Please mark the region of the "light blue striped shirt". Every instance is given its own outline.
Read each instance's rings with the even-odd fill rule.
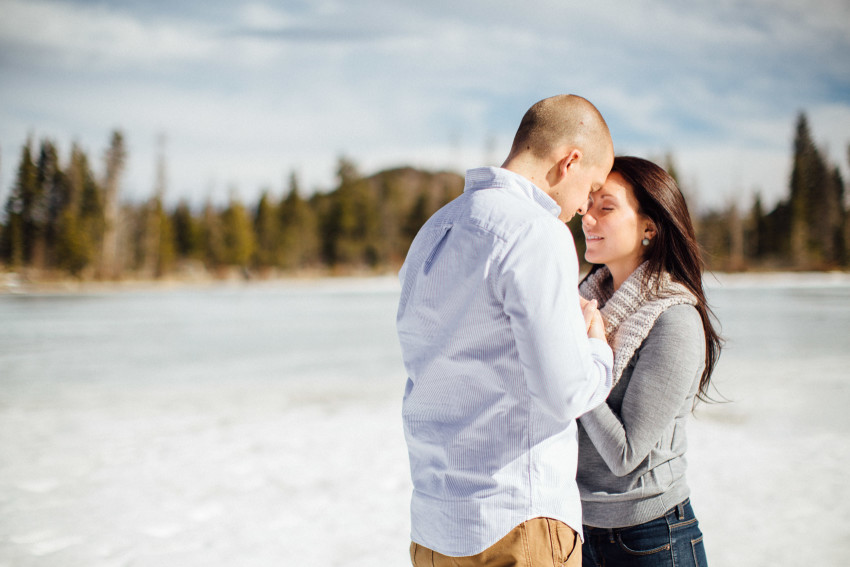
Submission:
[[[403,419],[414,488],[411,503],[412,541],[445,555],[466,557],[485,550],[522,522],[539,516],[562,520],[581,534],[580,500],[575,478],[577,459],[576,418],[603,402],[611,387],[612,352],[604,341],[587,338],[578,298],[578,266],[573,239],[567,227],[557,218],[560,208],[545,192],[515,173],[499,168],[481,168],[468,171],[464,193],[431,217],[414,239],[400,274],[402,288],[396,324],[408,378],[403,405]]]

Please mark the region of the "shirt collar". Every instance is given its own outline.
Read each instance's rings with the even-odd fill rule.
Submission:
[[[490,188],[505,188],[521,192],[525,196],[534,201],[555,217],[560,215],[561,209],[552,198],[528,179],[516,173],[506,169],[497,167],[482,167],[468,170],[467,169],[464,192]]]

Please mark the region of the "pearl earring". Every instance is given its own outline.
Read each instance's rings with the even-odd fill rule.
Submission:
[[[642,245],[646,247],[647,246],[650,244],[650,239],[648,238],[644,238],[641,242]]]

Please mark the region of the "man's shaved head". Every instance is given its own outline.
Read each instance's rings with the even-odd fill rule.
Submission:
[[[595,164],[600,163],[613,149],[610,132],[604,119],[595,106],[584,98],[574,95],[558,95],[541,100],[534,104],[523,117],[514,139],[510,155],[514,157],[528,152],[540,161],[553,157],[557,159],[557,152],[567,146],[581,150],[588,162]]]

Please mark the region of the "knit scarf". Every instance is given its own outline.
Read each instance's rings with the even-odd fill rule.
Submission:
[[[609,269],[605,265],[589,276],[580,286],[580,293],[586,300],[597,299],[605,324],[606,337],[614,353],[613,383],[616,384],[636,351],[642,344],[657,319],[668,307],[679,304],[697,305],[697,300],[685,286],[671,280],[669,273],[663,271],[660,277],[654,275],[644,284],[644,276],[648,268],[646,261],[638,267],[620,287],[615,293]]]

